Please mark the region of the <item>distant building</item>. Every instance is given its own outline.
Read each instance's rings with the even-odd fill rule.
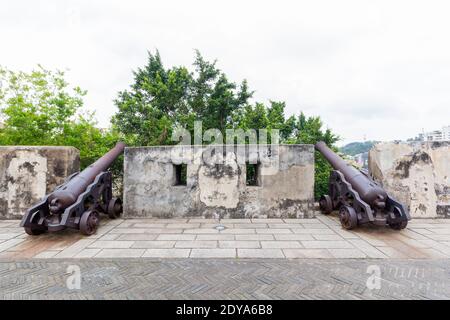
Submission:
[[[418,136],[420,137],[422,141],[450,141],[450,126],[445,126],[440,130],[435,130],[427,133],[421,134]]]
[[[450,125],[448,126],[443,127],[442,134],[443,140],[449,141],[450,139]]]
[[[425,140],[428,141],[441,141],[443,140],[442,131],[438,130],[434,130],[436,131],[432,131],[425,134]]]

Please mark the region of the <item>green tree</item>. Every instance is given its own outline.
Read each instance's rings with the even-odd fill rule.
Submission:
[[[238,85],[230,80],[216,65],[216,61],[210,62],[205,60],[197,50],[193,65],[194,71],[190,72],[184,67],[164,68],[158,50],[155,54],[149,53],[147,64],[134,72],[134,81],[128,90],[120,91],[115,102],[119,110],[113,118],[113,123],[130,145],[159,145],[174,144],[171,138],[173,128],[181,126],[193,132],[194,120],[202,120],[204,130],[217,127],[223,134],[226,128],[255,129],[267,129],[269,134],[275,129],[280,130],[280,143],[315,143],[321,139],[336,150],[335,143],[339,138],[328,129],[324,129],[320,117],[306,117],[302,112],[297,116],[286,117],[285,112],[286,104],[280,101],[270,101],[268,106],[260,102],[248,103],[253,94],[245,80]],[[326,192],[330,167],[320,154],[316,153],[316,181],[315,192],[316,198]]]
[[[87,92],[77,87],[70,87],[64,78],[64,72],[47,70],[40,66],[28,73],[20,71],[16,72],[0,67],[0,116],[3,126],[0,130],[0,145],[57,145],[74,146],[80,150],[81,167],[84,168],[105,153],[112,146],[118,138],[118,134],[111,130],[102,130],[97,128],[93,113],[82,112],[83,98]]]
[[[289,141],[292,143],[299,143],[314,144],[319,141],[323,141],[333,150],[337,153],[337,148],[335,144],[340,138],[336,135],[328,128],[323,130],[323,123],[320,117],[312,117],[306,118],[302,111],[299,116],[295,130],[295,136]],[[315,197],[318,198],[324,194],[328,194],[328,185],[329,175],[332,168],[326,159],[317,151],[315,151],[315,191],[314,189]]]
[[[190,72],[184,67],[174,67],[167,69],[163,66],[159,52],[157,50],[155,54],[149,52],[147,65],[134,72],[134,82],[128,90],[121,91],[115,101],[118,111],[113,118],[113,123],[126,138],[128,143],[132,145],[160,145],[173,144],[171,137],[173,128],[180,126],[193,132],[194,120],[202,120],[204,129],[213,128],[218,128],[224,133],[226,128],[232,127],[233,115],[246,105],[252,94],[249,89],[245,80],[238,86],[233,82],[229,81],[224,73],[216,67],[216,62],[207,62],[197,50],[194,64],[194,71]]]

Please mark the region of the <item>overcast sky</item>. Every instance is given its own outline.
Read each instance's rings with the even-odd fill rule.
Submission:
[[[107,126],[111,115],[115,112],[113,101],[118,91],[127,88],[132,82],[132,71],[146,62],[147,50],[159,49],[165,65],[190,65],[194,57],[194,49],[199,49],[208,60],[218,59],[218,66],[234,81],[248,80],[257,101],[266,102],[270,99],[287,101],[287,114],[299,113],[302,109],[307,115],[317,115],[322,117],[326,125],[342,137],[344,142],[368,140],[392,140],[413,137],[423,130],[428,131],[450,124],[450,1],[342,1],[220,1],[136,1],[132,0],[122,1],[70,1],[2,0],[0,4],[0,65],[13,69],[29,70],[39,63],[48,68],[68,69],[69,82],[88,90],[85,106],[95,110],[101,126]]]

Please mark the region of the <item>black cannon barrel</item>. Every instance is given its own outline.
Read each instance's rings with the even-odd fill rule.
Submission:
[[[108,169],[119,155],[123,153],[125,146],[124,142],[118,142],[116,146],[95,162],[89,166],[66,183],[62,188],[57,190],[50,195],[48,199],[50,206],[50,211],[53,213],[58,213],[74,203],[80,194],[84,192],[89,185],[93,182],[98,174]]]
[[[380,208],[384,208],[387,197],[386,191],[379,186],[360,171],[355,168],[346,162],[336,154],[322,141],[315,143],[315,148],[321,153],[335,170],[340,171],[351,185],[354,190],[358,192],[361,198],[370,205]]]

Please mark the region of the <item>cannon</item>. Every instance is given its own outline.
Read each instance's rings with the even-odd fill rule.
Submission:
[[[32,235],[38,235],[47,231],[52,232],[58,231],[68,228],[76,229],[80,230],[83,234],[88,235],[95,233],[99,224],[99,212],[106,213],[112,219],[118,218],[121,214],[122,210],[122,201],[118,198],[113,198],[112,191],[112,177],[111,172],[107,170],[118,156],[123,153],[125,147],[124,143],[118,142],[116,146],[95,162],[81,172],[74,173],[67,178],[64,183],[56,187],[54,191],[46,196],[38,203],[26,211],[19,226],[24,227],[26,233]]]
[[[347,163],[326,146],[328,145],[321,141],[315,144],[315,149],[319,151],[330,164],[335,169],[331,171],[329,181],[329,194],[321,196],[319,203],[321,211],[325,214],[330,214],[333,210],[338,209],[340,221],[342,225],[345,229],[351,229],[363,224],[370,223],[384,226],[388,225],[393,229],[399,230],[405,228],[410,218],[410,214],[404,205],[396,200],[391,196],[376,182],[372,179],[367,171],[363,170],[359,170]]]

